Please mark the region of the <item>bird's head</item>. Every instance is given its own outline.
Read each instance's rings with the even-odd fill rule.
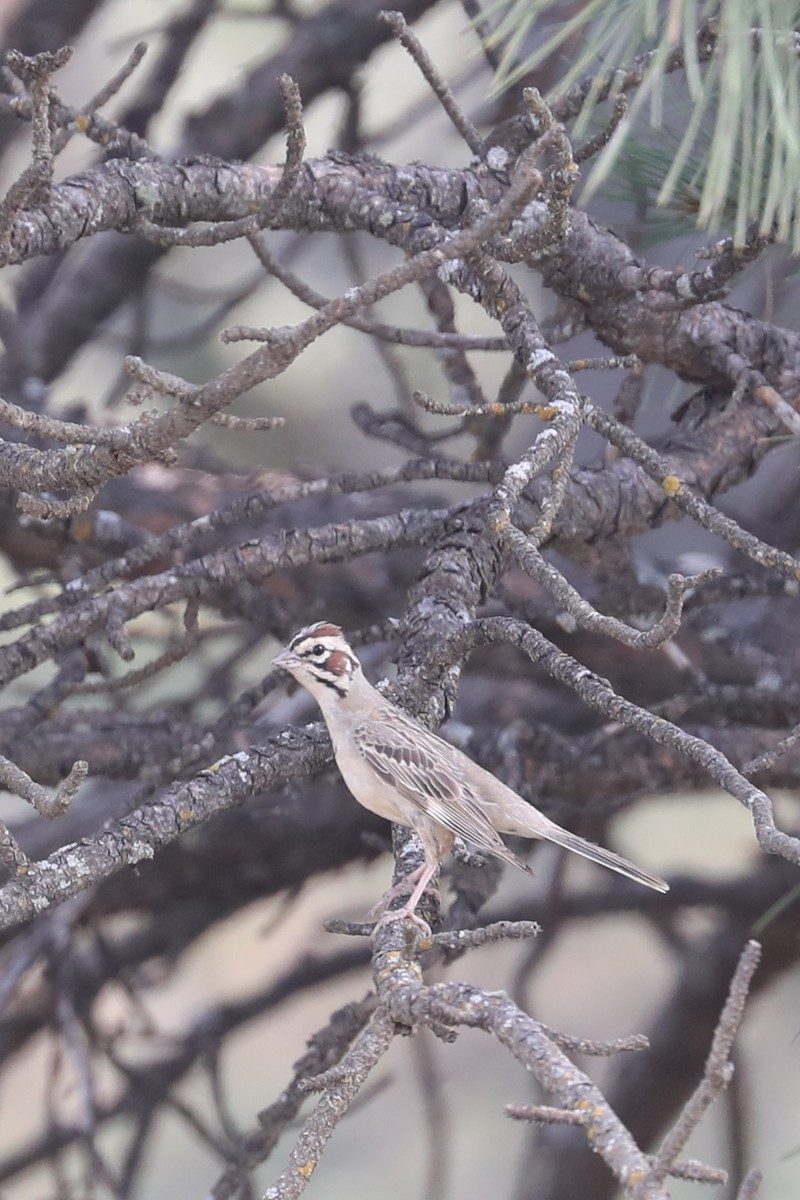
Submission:
[[[284,650],[279,653],[273,661],[273,665],[288,672],[320,702],[335,693],[341,698],[345,698],[353,680],[361,671],[359,660],[344,637],[340,627],[323,621],[304,628],[294,635]]]

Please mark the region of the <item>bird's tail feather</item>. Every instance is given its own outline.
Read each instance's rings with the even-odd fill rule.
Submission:
[[[476,789],[481,791],[481,805],[493,828],[503,834],[548,840],[661,893],[669,890],[668,884],[661,878],[641,869],[621,856],[564,829],[499,781],[492,777],[490,787],[481,785],[482,779],[476,780]],[[495,846],[486,848],[489,852],[505,857]],[[506,861],[521,865],[512,854]]]
[[[548,821],[547,826],[539,831],[539,836],[644,885],[663,893],[669,891],[669,885],[662,879],[638,867],[621,856],[600,846],[590,842],[553,823]]]

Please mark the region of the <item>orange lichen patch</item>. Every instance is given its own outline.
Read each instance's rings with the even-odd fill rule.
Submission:
[[[680,493],[682,486],[681,482],[677,476],[669,475],[662,480],[662,490],[669,496],[674,496]]]
[[[88,515],[74,517],[70,529],[72,537],[76,540],[81,541],[89,539],[92,535],[94,531],[94,522],[92,516]]]

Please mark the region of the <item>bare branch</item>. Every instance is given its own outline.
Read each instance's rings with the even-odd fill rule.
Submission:
[[[687,734],[674,725],[621,698],[606,681],[595,676],[581,664],[560,652],[540,634],[518,622],[497,617],[474,622],[465,641],[469,643],[505,641],[516,644],[553,676],[568,684],[587,703],[614,721],[638,730],[658,743],[673,747],[701,764],[712,779],[746,807],[751,815],[758,843],[765,852],[781,855],[789,861],[800,864],[800,840],[778,830],[775,824],[771,802],[764,792],[754,786],[720,753],[707,742]]]
[[[732,1046],[742,1020],[751,981],[760,960],[761,950],[759,943],[751,940],[743,951],[730,987],[728,998],[720,1017],[706,1064],[704,1077],[694,1094],[687,1102],[677,1122],[662,1143],[653,1166],[654,1177],[659,1183],[663,1180],[710,1105],[730,1081],[733,1071],[731,1059]]]
[[[303,120],[302,101],[299,88],[293,79],[287,75],[282,75],[278,81],[286,109],[287,127],[287,140],[286,157],[283,173],[273,195],[273,202],[279,206],[290,195],[299,178],[306,147],[306,138]]]
[[[402,13],[398,11],[384,11],[381,15],[382,20],[391,28],[395,36],[409,53],[444,109],[457,131],[477,158],[483,157],[485,148],[483,139],[476,128],[459,107],[450,88],[434,65],[424,48],[408,25]]]
[[[84,761],[77,761],[52,797],[23,771],[8,759],[0,756],[0,785],[25,800],[42,816],[53,819],[63,815],[68,809],[81,785],[88,775],[89,765]]]
[[[368,1026],[342,1060],[329,1074],[325,1082],[325,1093],[304,1125],[290,1156],[289,1164],[276,1181],[265,1193],[265,1200],[292,1200],[301,1195],[318,1164],[320,1156],[340,1120],[344,1116],[371,1072],[389,1048],[394,1035],[393,1022],[383,1013],[378,1010]]]

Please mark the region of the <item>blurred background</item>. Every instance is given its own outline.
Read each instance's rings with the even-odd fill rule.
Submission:
[[[361,918],[389,884],[388,830],[354,805],[332,772],[220,816],[146,864],[95,889],[5,942],[0,979],[0,1187],[5,1200],[52,1196],[205,1196],[284,1087],[314,1030],[370,987],[368,952],[322,930],[328,917]],[[505,877],[486,917],[534,917],[545,927],[538,944],[488,947],[430,973],[509,991],[538,1019],[580,1037],[607,1039],[644,1031],[662,1035],[660,1068],[672,1061],[681,1082],[659,1110],[658,1078],[639,1095],[615,1059],[581,1064],[628,1107],[673,1117],[686,1077],[697,1081],[736,952],[761,921],[775,937],[737,1049],[737,1080],[689,1145],[686,1156],[729,1167],[733,1182],[758,1163],[768,1200],[793,1200],[800,1184],[797,893],[788,864],[762,861],[747,812],[689,772],[638,777],[625,793],[613,772],[559,783],[530,785],[554,817],[672,880],[674,901],[665,911],[546,846],[533,852],[534,880]],[[5,0],[0,9],[2,46],[32,54],[70,42],[76,53],[54,81],[63,104],[83,109],[144,40],[149,52],[102,110],[168,159],[206,154],[276,165],[286,155],[277,74],[294,73],[304,98],[309,159],[333,149],[462,170],[470,158],[412,61],[377,22],[378,5],[204,0]],[[50,789],[80,755],[92,772],[64,827],[43,822],[17,796],[0,796],[0,812],[34,860],[86,835],[216,759],[318,715],[310,699],[264,683],[273,653],[294,628],[325,615],[361,632],[362,658],[373,680],[393,673],[389,619],[401,615],[425,557],[422,547],[281,573],[264,586],[234,588],[200,607],[200,641],[182,660],[127,691],[61,692],[44,728],[44,697],[66,655],[15,678],[6,691],[10,757]],[[286,425],[268,433],[206,426],[182,445],[175,470],[151,463],[106,486],[93,509],[118,514],[117,541],[104,541],[95,521],[22,521],[10,497],[2,512],[3,612],[14,614],[146,538],[242,498],[348,470],[376,470],[402,463],[447,430],[446,454],[469,461],[477,438],[459,421],[420,413],[409,399],[414,388],[446,399],[449,381],[436,351],[395,346],[340,326],[313,344],[285,373],[241,397],[232,411],[242,418],[283,416]],[[121,363],[126,353],[201,385],[252,348],[219,340],[224,327],[296,325],[311,309],[266,270],[245,242],[159,253],[131,237],[105,233],[56,256],[5,268],[0,282],[3,397],[62,419],[104,425],[132,420]],[[331,1142],[307,1196],[541,1199],[614,1195],[610,1176],[578,1190],[567,1159],[592,1156],[560,1131],[537,1133],[502,1116],[504,1104],[538,1099],[520,1067],[476,1031],[445,1047],[428,1034],[398,1040]],[[757,589],[693,614],[675,652],[635,653],[559,626],[558,612],[519,571],[510,571],[486,610],[533,613],[561,644],[639,703],[653,705],[690,692],[691,671],[718,690],[684,722],[731,753],[762,734],[773,742],[793,724],[796,598]],[[480,654],[462,682],[453,736],[527,721],[586,748],[588,776],[605,724],[529,664],[499,650],[495,662]],[[418,3],[403,10],[461,105],[484,132],[519,110],[519,86],[493,92],[491,68],[460,3]],[[650,182],[625,161],[591,200],[591,213],[655,264],[688,264],[710,235],[686,220],[658,227]],[[379,491],[308,498],[219,536],[215,547],[284,530],[464,501],[487,487],[439,480]],[[398,263],[398,251],[367,234],[268,233],[269,254],[318,292],[330,298]],[[722,506],[766,539],[794,553],[798,439],[783,437],[762,470],[727,492]],[[676,520],[634,536],[625,547],[625,571],[661,597],[666,572],[714,564],[744,578],[741,561],[692,521]],[[742,275],[730,301],[765,321],[796,328],[796,261],[778,244]],[[635,428],[655,444],[691,436],[676,414],[697,389],[658,364],[647,368]],[[7,70],[0,119],[3,193],[31,160],[30,126],[14,116]],[[176,605],[128,622],[139,666],[184,634]],[[368,315],[412,329],[434,325],[423,290],[406,288]],[[471,351],[469,360],[485,397],[495,399],[509,375],[509,352]],[[557,544],[555,562],[596,600],[610,584],[593,563]],[[56,183],[101,161],[98,145],[74,135],[56,161]],[[795,758],[786,757],[773,783],[780,826],[796,829]],[[361,405],[401,416],[407,440],[370,436],[349,414]],[[560,301],[525,265],[511,269],[540,320],[556,314]],[[269,1159],[235,1195],[260,1195],[287,1160],[296,1122]],[[500,335],[478,307],[453,291],[454,325],[463,334]],[[542,426],[534,416],[520,416],[501,442],[505,461],[520,454]],[[595,403],[614,408],[620,377],[597,371],[579,377]],[[577,465],[599,472],[613,456],[588,430],[578,442]],[[116,678],[129,668],[88,639],[89,677]],[[572,359],[608,352],[594,332],[581,326],[562,353]],[[748,692],[771,688],[784,705],[747,723]],[[531,76],[545,91],[564,51]],[[12,615],[0,636],[11,647],[25,623]],[[547,19],[526,35],[532,50],[552,29]],[[658,147],[661,136],[641,120],[640,144]],[[699,1185],[673,1180],[669,1193],[681,1200]],[[552,23],[586,6],[553,5]],[[685,1002],[686,1028],[665,1030]]]

